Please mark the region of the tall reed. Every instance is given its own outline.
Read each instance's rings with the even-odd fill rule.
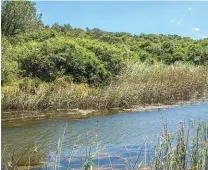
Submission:
[[[160,142],[157,146],[155,152],[155,156],[154,169],[156,170],[160,169],[161,170],[186,170],[190,169],[196,170],[194,169],[201,170],[206,170],[208,167],[207,168],[208,154],[208,138],[207,140],[208,132],[208,126],[207,122],[202,122],[197,126],[195,126],[194,121],[190,121],[188,127],[187,132],[185,127],[184,126],[184,122],[181,122],[181,124],[175,134],[167,133],[167,129],[168,128],[164,127],[164,132],[162,133],[162,137],[160,138]],[[190,135],[190,131],[194,132],[192,133],[194,134]]]
[[[139,63],[131,65],[124,69],[122,73],[112,81],[109,85],[100,87],[91,87],[86,84],[75,84],[69,81],[65,77],[58,79],[51,83],[30,83],[27,81],[20,83],[21,86],[2,87],[2,107],[3,111],[14,109],[15,110],[35,110],[64,108],[69,109],[79,108],[80,109],[97,109],[95,110],[114,108],[130,108],[137,105],[138,106],[161,104],[175,104],[181,101],[187,101],[208,98],[208,68],[203,66],[194,66],[186,64],[180,64],[168,66],[163,64],[148,65]],[[28,88],[21,88],[26,87]]]

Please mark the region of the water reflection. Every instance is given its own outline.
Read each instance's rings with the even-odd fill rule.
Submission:
[[[70,164],[70,167],[77,168],[82,166],[86,161],[86,153],[90,153],[96,155],[93,158],[93,162],[97,165],[99,159],[99,165],[102,166],[112,165],[114,169],[124,166],[128,169],[131,165],[126,162],[134,162],[138,159],[138,154],[145,154],[141,149],[144,143],[144,139],[148,136],[149,145],[155,142],[157,142],[157,137],[160,133],[162,128],[162,122],[165,120],[168,124],[168,130],[171,132],[175,131],[180,121],[182,120],[186,123],[191,119],[198,121],[203,120],[208,121],[208,104],[197,104],[180,107],[172,108],[164,110],[158,110],[146,112],[125,113],[106,116],[100,116],[92,117],[81,120],[68,120],[60,119],[24,121],[4,122],[2,124],[2,151],[5,147],[11,151],[13,147],[17,148],[16,153],[22,153],[27,148],[32,148],[37,145],[39,151],[47,162],[53,162],[55,156],[58,151],[58,144],[64,135],[62,146],[61,144],[62,155],[60,161],[61,166],[65,167],[68,166],[70,157],[75,150],[76,152]],[[2,157],[3,160],[9,159],[12,156],[6,151]],[[148,153],[151,160],[153,149],[149,146]],[[76,149],[73,147],[76,145]]]

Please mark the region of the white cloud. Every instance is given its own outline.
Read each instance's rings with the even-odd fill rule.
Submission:
[[[208,38],[208,36],[203,35],[202,38]]]
[[[192,28],[192,31],[200,31],[200,28],[196,27],[197,28]]]
[[[176,21],[173,19],[171,20],[169,21],[173,23]]]
[[[190,7],[187,9],[190,11],[192,11],[192,8]]]

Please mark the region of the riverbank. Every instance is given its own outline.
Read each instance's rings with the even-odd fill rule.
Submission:
[[[96,110],[90,109],[92,110],[72,109],[58,109],[52,110],[32,111],[26,111],[28,110],[20,111],[12,111],[2,112],[1,116],[1,120],[4,121],[26,120],[37,120],[53,118],[69,119],[73,120],[77,120],[85,118],[92,116],[102,115],[106,115],[118,113],[125,113],[140,112],[158,110],[162,110],[175,107],[180,107],[197,103],[207,103],[208,101],[205,99],[203,100],[184,102],[181,101],[174,105],[154,105],[138,106],[134,106],[130,109],[112,108],[108,110]]]
[[[2,87],[2,99],[1,99],[3,115],[10,114],[9,112],[13,111],[11,115],[15,117],[35,117],[42,117],[51,115],[51,112],[56,112],[56,114],[61,114],[66,112],[67,115],[75,115],[74,118],[80,117],[83,118],[106,110],[127,111],[127,112],[162,108],[171,105],[175,105],[192,101],[196,101],[208,98],[208,68],[203,66],[196,66],[181,64],[173,66],[163,65],[165,64],[149,65],[136,63],[123,70],[122,74],[108,85],[100,87],[90,86],[87,84],[76,84],[69,81],[67,77],[60,78],[50,83],[41,82],[35,79],[24,79],[14,83],[9,86]]]

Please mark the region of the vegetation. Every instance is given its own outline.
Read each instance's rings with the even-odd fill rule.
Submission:
[[[29,1],[17,1],[19,2],[11,1],[3,1],[2,4],[1,11],[1,15],[2,23],[1,21],[2,31],[2,35],[7,36],[13,36],[27,29],[31,28],[37,24],[39,21],[40,23],[41,15],[36,16],[36,11],[35,4]]]
[[[21,1],[5,1],[2,5],[2,70],[2,109],[41,109],[51,107],[55,108],[64,107],[98,108],[102,107],[106,108],[113,107],[129,107],[134,104],[173,103],[179,100],[188,100],[196,97],[199,98],[207,96],[208,39],[198,40],[193,40],[190,38],[173,35],[158,35],[150,34],[132,35],[128,33],[119,33],[107,32],[97,29],[91,29],[87,28],[85,30],[73,28],[69,25],[61,25],[55,24],[51,27],[42,24],[40,15],[36,13],[35,4],[31,2]]]
[[[21,110],[53,109],[64,108],[95,109],[124,108],[130,108],[136,105],[167,104],[174,104],[179,101],[188,101],[192,99],[199,99],[207,97],[208,91],[208,67],[196,66],[186,64],[178,64],[170,66],[163,64],[148,65],[139,63],[135,63],[124,69],[114,82],[107,86],[101,87],[91,87],[87,84],[74,84],[69,77],[62,77],[49,83],[43,83],[39,80],[22,79],[12,86],[8,86],[2,87],[2,109],[5,110],[12,110],[10,109]]]
[[[120,160],[119,161],[120,166],[124,169],[139,170],[139,169],[144,170],[167,170],[165,169],[174,170],[184,170],[191,169],[204,170],[207,168],[208,160],[208,127],[207,122],[202,122],[198,123],[191,119],[186,125],[185,122],[181,121],[179,126],[175,132],[169,132],[167,126],[167,122],[164,121],[162,131],[158,137],[158,143],[153,143],[147,137],[145,140],[143,145],[136,150],[137,155],[134,159],[129,153],[128,149],[126,147],[126,154],[123,155],[129,155],[129,160],[125,157],[120,156],[118,152],[115,158]],[[103,168],[99,164],[102,159],[98,159],[100,153],[102,155],[100,143],[98,148],[98,143],[96,135],[88,135],[84,135],[88,144],[86,146],[80,144],[80,146],[75,144],[71,147],[69,154],[69,159],[67,159],[68,164],[61,164],[62,156],[62,144],[64,140],[64,136],[67,132],[65,127],[63,134],[60,137],[58,141],[58,146],[57,150],[55,154],[51,159],[44,163],[44,158],[40,156],[41,152],[40,147],[36,145],[32,148],[28,149],[23,153],[19,155],[15,154],[13,149],[13,153],[7,148],[3,148],[4,155],[7,152],[11,153],[11,158],[8,158],[7,163],[4,161],[2,166],[4,170],[25,168],[28,169],[32,168],[39,163],[39,168],[46,169],[59,169],[60,167],[64,168],[69,169],[72,162],[77,160],[77,154],[81,154],[81,149],[83,146],[86,153],[81,155],[81,159],[83,160],[83,164],[80,164],[80,170],[89,170],[94,168],[97,169]],[[152,154],[152,158],[147,157],[147,152],[151,149],[154,144],[154,148]],[[107,152],[106,157],[114,159],[116,155],[110,155],[109,156]],[[110,162],[108,166],[112,168],[114,164]],[[94,163],[98,161],[98,163],[98,164]],[[115,160],[113,161],[115,164]]]
[[[164,123],[163,127],[162,138],[157,147],[156,148],[155,154],[154,169],[168,169],[172,170],[185,169],[196,169],[200,170],[205,169],[207,168],[208,154],[208,137],[207,139],[208,131],[207,132],[208,128],[206,121],[201,123],[196,127],[193,120],[190,120],[187,131],[186,131],[183,120],[180,122],[180,126],[177,131],[174,135],[167,131],[167,123]],[[174,136],[176,140],[176,144],[174,146]],[[193,132],[194,130],[194,134],[195,135],[191,136],[191,132]]]
[[[182,37],[175,35],[162,35],[146,34],[134,35],[127,33],[116,33],[103,31],[97,28],[84,30],[70,27],[70,25],[61,25],[55,24],[51,27],[44,25],[41,20],[41,14],[37,14],[34,3],[27,1],[3,1],[1,9],[2,24],[1,22],[2,32],[1,36],[2,44],[1,73],[2,93],[2,110],[28,110],[69,108],[92,109],[129,108],[139,105],[142,106],[156,104],[174,104],[180,101],[188,101],[194,99],[203,99],[208,97],[208,39],[196,40],[186,37]],[[162,134],[159,138],[159,142],[155,147],[155,152],[154,160],[147,163],[145,158],[145,164],[139,162],[141,154],[138,154],[138,158],[136,162],[128,162],[130,169],[168,169],[172,170],[193,169],[206,169],[208,162],[208,149],[207,132],[208,128],[206,122],[200,123],[198,127],[195,126],[193,121],[190,120],[188,130],[185,134],[185,128],[182,121],[180,127],[174,135],[167,131],[167,124],[165,121]],[[11,160],[2,168],[9,169],[18,169],[20,164],[29,167],[33,164],[32,160],[40,158],[38,148],[35,144],[35,147],[27,149],[22,155],[15,155],[15,150],[8,150],[11,152]],[[90,149],[86,149],[86,161],[82,169],[89,169],[94,165],[92,160],[97,153],[90,153],[94,144],[89,143]],[[64,138],[65,130],[58,143],[58,148],[52,169],[59,168],[62,143]],[[72,154],[69,160],[69,166],[73,158]],[[72,153],[76,151],[76,144],[73,148]],[[29,152],[29,157],[24,155]],[[146,147],[147,140],[144,144]],[[192,136],[190,131],[193,131]]]

